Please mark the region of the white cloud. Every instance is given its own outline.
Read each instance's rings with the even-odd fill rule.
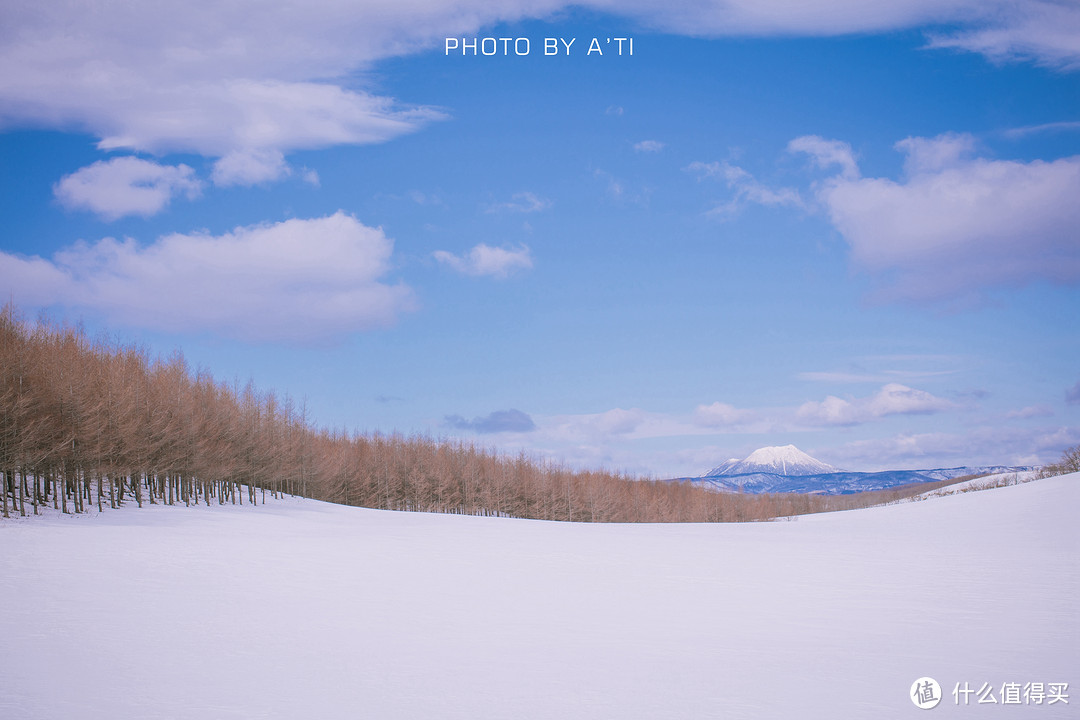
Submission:
[[[804,207],[804,203],[798,192],[791,188],[771,188],[759,182],[748,172],[740,167],[732,165],[725,161],[707,163],[695,161],[684,169],[697,174],[700,178],[715,177],[723,180],[728,188],[734,192],[734,198],[728,202],[720,204],[710,210],[710,214],[729,215],[735,213],[748,203],[770,206]]]
[[[536,442],[561,447],[606,446],[613,443],[667,435],[672,420],[664,414],[649,412],[639,408],[615,408],[604,412],[543,417],[537,419],[538,430]]]
[[[519,269],[530,269],[533,263],[530,249],[524,245],[515,249],[511,248],[493,247],[482,243],[475,246],[465,255],[458,256],[446,251],[436,251],[433,255],[437,261],[460,273],[475,276],[489,276],[503,278]]]
[[[1080,281],[1080,205],[1080,155],[1053,161],[1020,162],[973,157],[974,143],[970,136],[950,134],[932,138],[909,138],[896,144],[906,154],[905,177],[900,182],[885,178],[861,178],[849,170],[819,185],[817,195],[837,229],[851,246],[854,263],[881,279],[880,299],[926,301],[977,298],[985,289],[1006,285],[1019,286],[1038,279],[1068,284]]]
[[[62,7],[43,3],[4,13],[4,31],[0,40],[0,67],[20,69],[0,75],[0,124],[29,123],[64,128],[79,127],[99,136],[101,149],[125,149],[156,153],[193,152],[209,157],[224,157],[237,152],[253,155],[346,144],[383,142],[444,116],[433,108],[407,106],[357,88],[357,82],[341,80],[374,60],[414,50],[440,34],[474,26],[478,19],[446,8],[425,19],[424,8],[377,1],[360,8],[335,2],[282,2],[269,11],[263,3],[247,0],[224,5],[208,0],[185,2],[68,3]],[[233,182],[244,182],[244,173],[224,174]],[[266,181],[265,168],[254,181]]]
[[[701,405],[696,408],[693,419],[696,424],[710,428],[729,428],[752,421],[757,417],[753,412],[735,407],[729,404],[719,402],[715,402],[709,405]]]
[[[319,175],[315,170],[307,168],[303,168],[301,177],[304,182],[317,188],[320,187],[321,183]]]
[[[1043,405],[1024,407],[1023,409],[1010,411],[1005,416],[1010,419],[1026,419],[1036,417],[1047,417],[1055,415],[1051,407]]]
[[[383,142],[416,129],[426,122],[444,117],[439,111],[429,108],[400,108],[392,100],[319,82],[285,82],[277,80],[247,80],[227,79],[189,88],[175,88],[172,92],[186,92],[181,99],[163,89],[148,89],[138,103],[129,101],[130,108],[112,132],[103,133],[99,146],[104,149],[130,148],[152,152],[192,151],[209,156],[224,156],[234,152],[251,154],[326,147],[343,144],[362,144]],[[109,85],[102,92],[117,92]]]
[[[380,229],[366,226],[341,211],[331,216],[238,228],[222,235],[172,234],[144,247],[131,239],[106,238],[92,244],[79,242],[56,253],[51,260],[0,253],[0,284],[10,289],[17,303],[39,306],[60,305],[104,315],[110,323],[170,331],[201,332],[252,341],[327,341],[353,332],[391,325],[400,314],[416,307],[411,290],[403,284],[388,284],[381,279],[389,272],[393,243]]]
[[[262,0],[159,2],[124,0],[101,4],[85,0],[66,3],[22,3],[4,10],[0,33],[0,67],[19,69],[0,74],[0,126],[28,125],[85,131],[99,138],[100,149],[156,153],[185,152],[220,159],[213,173],[218,184],[256,184],[278,180],[289,174],[284,158],[293,151],[349,144],[382,143],[447,116],[439,108],[407,103],[366,90],[366,75],[377,61],[437,47],[446,36],[474,36],[480,29],[531,18],[548,18],[571,5],[564,0],[459,0],[453,4],[431,0],[368,0],[362,4],[323,0],[281,0],[268,9]],[[587,0],[579,6],[632,19],[649,28],[695,36],[825,36],[916,29],[935,31],[930,46],[978,52],[996,61],[1027,59],[1066,71],[1080,69],[1080,5],[1059,0],[894,0],[886,4],[852,0],[730,0],[724,3]],[[622,106],[610,105],[605,112],[622,115]],[[659,149],[646,140],[639,150]]]
[[[0,40],[0,67],[19,69],[0,75],[0,121],[84,128],[102,139],[102,147],[154,152],[187,151],[219,158],[236,151],[279,151],[385,141],[442,116],[433,108],[404,106],[361,89],[363,73],[380,60],[438,47],[445,36],[471,36],[483,28],[530,18],[547,18],[572,5],[564,0],[459,0],[451,4],[434,0],[368,0],[362,4],[323,0],[280,0],[270,10],[262,0],[159,2],[120,0],[116,2],[23,3],[5,9]],[[577,5],[637,20],[647,27],[694,36],[823,36],[948,26],[949,30],[934,37],[932,45],[980,52],[994,59],[1032,58],[1050,66],[1075,69],[1080,63],[1080,6],[1056,0],[898,0],[872,4],[861,0],[730,0],[724,3],[588,0]],[[620,115],[623,107],[612,104],[606,112]]]
[[[871,397],[846,399],[829,395],[824,400],[804,403],[796,412],[796,420],[814,425],[855,425],[890,415],[905,414],[929,414],[948,410],[954,407],[952,403],[925,392],[897,383],[888,383],[877,393]]]
[[[1040,464],[1057,460],[1065,448],[1080,442],[1080,428],[1022,428],[980,427],[961,434],[941,432],[917,433],[904,433],[893,436],[854,441],[833,449],[830,454],[840,466],[873,470],[946,468],[964,465],[1017,465]]]
[[[1069,70],[1080,70],[1080,8],[1075,3],[1050,0],[1029,0],[1023,3],[1001,4],[995,9],[992,4],[990,15],[983,26],[959,31],[952,34],[932,34],[930,47],[953,48],[979,53],[996,62],[1030,59],[1042,65]]]
[[[505,212],[524,213],[529,213],[538,212],[549,208],[552,204],[550,200],[539,196],[531,192],[520,192],[513,195],[511,201],[492,204],[486,207],[486,212],[491,213]]]
[[[280,151],[269,149],[262,150],[232,151],[220,158],[214,165],[212,176],[213,182],[218,186],[252,185],[270,182],[288,176],[291,171]]]
[[[591,421],[596,431],[604,435],[624,435],[634,432],[647,418],[647,413],[640,409],[634,408],[627,410],[620,408],[615,408],[592,417]]]
[[[800,152],[808,154],[819,168],[827,169],[835,165],[839,165],[843,178],[859,178],[859,172],[853,151],[849,144],[844,142],[824,139],[819,136],[810,135],[796,138],[789,142],[787,150],[793,153]]]
[[[946,133],[933,138],[909,137],[896,143],[894,147],[905,153],[904,171],[910,177],[925,173],[933,173],[963,165],[974,155],[976,147],[974,137],[965,133]]]
[[[886,3],[869,4],[855,0],[808,0],[797,2],[789,0],[730,0],[726,2],[657,2],[649,0],[605,0],[602,5],[623,8],[626,13],[636,15],[659,27],[696,36],[780,34],[821,36],[862,32],[877,32],[972,16],[973,3],[968,0],[896,0]],[[994,5],[993,0],[987,0],[985,5]]]
[[[56,198],[67,208],[89,210],[110,221],[128,215],[152,216],[165,208],[173,197],[181,194],[192,199],[201,193],[201,184],[194,175],[194,170],[186,165],[169,166],[134,157],[118,157],[107,161],[99,161],[63,177],[53,188]]]
[[[1080,6],[1067,0],[906,0],[872,3],[857,0],[731,0],[721,3],[683,2],[654,2],[650,0],[601,0],[597,4],[618,12],[636,16],[657,27],[694,36],[775,35],[823,36],[888,32],[908,28],[924,28],[931,32],[930,47],[957,49],[979,53],[995,61],[1032,60],[1050,67],[1072,70],[1080,68]],[[949,31],[936,29],[949,26]]]
[[[644,140],[633,145],[633,149],[637,152],[645,152],[652,153],[661,151],[665,147],[665,143],[654,140]]]
[[[869,400],[866,406],[871,415],[875,417],[880,417],[897,414],[927,414],[944,411],[953,408],[953,403],[936,397],[927,392],[911,388],[898,383],[890,383],[883,386],[881,390]]]
[[[716,402],[697,406],[692,413],[670,413],[649,411],[639,408],[616,408],[597,413],[549,416],[537,419],[538,430],[535,441],[553,446],[562,446],[588,444],[606,445],[626,441],[642,441],[677,437],[723,435],[735,433],[762,433],[773,429],[775,422],[762,418],[757,412],[738,408],[727,403]]]

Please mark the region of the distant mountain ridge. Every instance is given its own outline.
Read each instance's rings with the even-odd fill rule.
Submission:
[[[742,460],[730,459],[697,478],[683,478],[683,480],[723,492],[776,493],[789,492],[819,494],[842,494],[885,489],[916,483],[928,483],[969,475],[1030,471],[1035,468],[1028,466],[965,466],[919,470],[901,470],[874,472],[853,472],[840,470],[814,458],[792,445],[760,448]]]

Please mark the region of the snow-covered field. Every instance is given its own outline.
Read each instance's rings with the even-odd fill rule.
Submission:
[[[101,719],[366,718],[882,718],[922,716],[907,695],[917,677],[934,677],[946,696],[930,717],[1080,717],[1080,529],[1080,474],[872,509],[744,525],[591,525],[370,511],[291,499],[264,506],[126,509],[85,516],[0,521],[0,718]],[[1003,683],[1068,683],[1069,704],[1001,705]],[[954,705],[955,684],[991,685],[997,704]]]

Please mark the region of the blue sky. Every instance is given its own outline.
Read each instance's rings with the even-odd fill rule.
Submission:
[[[317,426],[467,438],[485,446],[571,464],[664,476],[693,475],[761,446],[793,444],[834,466],[859,470],[1052,461],[1080,438],[1080,7],[1068,2],[760,2],[427,2],[139,3],[5,6],[0,37],[0,289],[25,311],[83,323],[164,355],[180,347],[193,366],[302,400]],[[528,37],[528,55],[446,51],[447,41]],[[568,54],[544,55],[547,37],[575,39]],[[634,38],[634,55],[615,51],[615,37]]]

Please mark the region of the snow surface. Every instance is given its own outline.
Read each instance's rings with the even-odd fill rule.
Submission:
[[[0,718],[66,719],[417,718],[923,718],[907,696],[914,679],[931,675],[943,686],[946,697],[930,717],[1076,718],[1080,697],[1078,633],[1080,474],[904,504],[767,523],[711,525],[595,525],[375,511],[290,499],[261,506],[127,509],[83,516],[0,521]],[[1069,706],[953,705],[952,687],[965,681],[976,689],[984,683],[1069,682]]]

